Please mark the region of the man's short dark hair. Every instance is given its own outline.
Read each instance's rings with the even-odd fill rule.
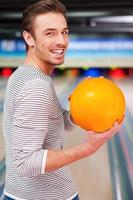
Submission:
[[[41,14],[45,14],[50,12],[57,13],[61,13],[66,19],[65,13],[66,15],[66,9],[65,7],[60,1],[56,0],[42,0],[40,1],[39,1],[30,5],[24,10],[22,20],[22,31],[26,30],[27,31],[31,33],[32,35],[33,33],[33,24],[36,17]]]

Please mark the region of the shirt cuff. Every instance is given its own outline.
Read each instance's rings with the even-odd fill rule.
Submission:
[[[42,164],[41,174],[45,174],[45,171],[46,161],[48,150],[44,150],[44,152]]]
[[[76,125],[71,119],[71,115],[69,111],[68,118],[68,119],[71,125],[75,127],[78,127],[78,125]]]

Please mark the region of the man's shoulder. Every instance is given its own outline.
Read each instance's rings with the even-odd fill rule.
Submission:
[[[43,82],[46,83],[46,82],[49,83],[52,81],[51,77],[48,76],[44,74],[38,69],[29,65],[30,66],[26,65],[22,64],[24,65],[19,65],[15,72],[12,74],[11,79],[12,81],[24,83],[25,84],[26,82],[30,82],[30,81],[32,82],[33,80],[37,80],[38,83],[39,81],[43,83]]]

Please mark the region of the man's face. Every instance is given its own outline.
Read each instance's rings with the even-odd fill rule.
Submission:
[[[51,65],[53,66],[62,64],[64,62],[64,58],[65,52],[68,46],[68,30],[67,23],[63,15],[58,13],[46,13],[48,14],[44,14],[37,16],[34,22],[33,28],[34,36],[34,52],[36,55],[40,60],[42,62],[47,65]]]

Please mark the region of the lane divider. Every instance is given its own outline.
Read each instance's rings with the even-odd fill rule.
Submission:
[[[133,195],[133,152],[132,154],[133,144],[132,140],[133,136],[133,131],[132,124],[133,118],[129,110],[127,109],[126,117],[125,122],[122,129],[120,131],[110,142],[109,140],[108,146],[109,152],[109,156],[111,171],[112,185],[113,195],[114,195],[113,199],[117,200],[121,200],[125,199],[128,200],[132,199]]]
[[[132,124],[133,118],[129,110],[127,110],[127,120],[126,118],[125,123],[121,134],[119,135],[121,144],[122,146],[123,152],[125,156],[125,160],[127,165],[128,170],[128,174],[129,178],[132,188],[133,191],[133,129]]]

